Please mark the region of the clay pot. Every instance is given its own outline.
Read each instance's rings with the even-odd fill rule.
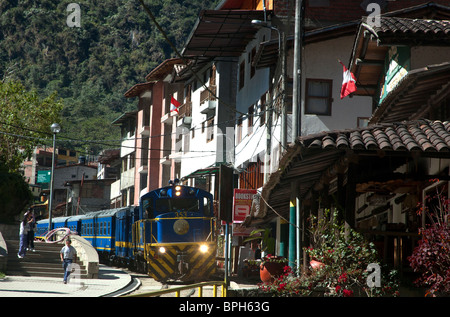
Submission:
[[[312,260],[311,259],[310,264],[313,270],[315,270],[319,269],[324,266],[324,263],[314,260]]]
[[[287,262],[283,261],[284,262],[280,262],[276,261],[278,262],[266,262],[261,264],[260,267],[260,278],[262,282],[270,282],[284,273],[284,268],[287,264]],[[280,258],[275,258],[278,260],[285,260],[284,258],[278,257]]]

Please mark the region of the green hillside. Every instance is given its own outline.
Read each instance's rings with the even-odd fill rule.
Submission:
[[[119,138],[119,131],[110,124],[119,114],[136,108],[136,100],[128,100],[123,97],[124,92],[134,84],[142,82],[151,69],[167,58],[174,57],[172,50],[146,14],[138,0],[1,0],[0,8],[0,79],[20,80],[28,89],[34,88],[44,97],[55,91],[64,101],[61,139],[64,135],[73,139],[88,140],[114,140]],[[145,2],[176,46],[182,48],[198,16],[199,10],[214,8],[219,0],[146,0]],[[69,27],[66,21],[71,12],[66,11],[69,3],[76,3],[80,4],[81,28]],[[104,145],[94,143],[68,141],[66,145],[95,155]]]

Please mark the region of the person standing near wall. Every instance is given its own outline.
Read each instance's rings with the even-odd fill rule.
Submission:
[[[35,252],[34,243],[35,232],[36,222],[33,209],[30,208],[28,212],[31,216],[31,220],[29,222],[28,238],[27,245],[27,250],[29,250]]]
[[[28,243],[28,234],[30,223],[32,220],[32,216],[31,214],[27,212],[24,216],[24,217],[20,224],[20,228],[19,233],[20,241],[19,245],[18,258],[24,258],[26,254],[26,251]]]

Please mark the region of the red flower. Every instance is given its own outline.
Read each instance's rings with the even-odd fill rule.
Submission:
[[[284,265],[283,271],[285,274],[286,275],[287,275],[292,272],[292,268],[291,267],[286,265],[285,267]]]
[[[346,297],[353,297],[353,291],[351,290],[344,289],[343,292],[343,296]]]
[[[343,274],[339,276],[338,281],[340,283],[345,283],[347,280],[347,273],[344,272]]]
[[[277,291],[282,291],[285,287],[287,284],[288,283],[282,283],[277,287]]]
[[[341,291],[341,286],[337,285],[335,288],[336,293],[339,293],[340,289]]]

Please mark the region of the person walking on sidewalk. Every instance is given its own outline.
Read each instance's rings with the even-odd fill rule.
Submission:
[[[71,241],[68,237],[65,242],[65,246],[61,249],[60,256],[62,263],[63,261],[64,277],[63,281],[65,285],[68,281],[68,279],[72,269],[72,263],[75,263],[76,259],[76,252],[75,248],[71,245]]]
[[[20,224],[19,236],[20,238],[18,256],[18,258],[24,258],[26,254],[26,250],[28,245],[28,238],[29,224],[32,220],[31,214],[27,213],[26,212],[23,219]]]

